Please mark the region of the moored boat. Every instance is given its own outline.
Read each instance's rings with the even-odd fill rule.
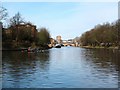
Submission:
[[[61,48],[61,45],[60,44],[56,44],[55,47],[56,48]]]

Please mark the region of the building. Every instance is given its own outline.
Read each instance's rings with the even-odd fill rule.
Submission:
[[[31,35],[32,37],[36,37],[37,31],[36,26],[29,23],[25,24],[25,27],[29,28],[30,31],[31,29]]]
[[[23,31],[26,30],[26,32],[30,32],[31,36],[31,37],[35,38],[37,34],[37,31],[36,26],[29,23],[25,23],[27,24],[22,24],[14,26],[8,27],[10,28],[5,29],[5,32],[8,36],[8,34],[12,34],[13,30],[13,28],[16,32],[16,34],[20,34],[18,33],[22,32],[23,29]]]
[[[56,42],[56,40],[52,38],[50,38],[50,44],[47,46],[51,47],[55,46]]]
[[[56,36],[56,40],[58,44],[61,44],[62,42],[62,38],[59,34],[59,36]]]

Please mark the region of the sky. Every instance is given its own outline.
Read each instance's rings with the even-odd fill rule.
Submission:
[[[88,31],[93,28],[94,28],[94,26],[98,24],[102,24],[108,22],[115,22],[118,18],[118,3],[116,2],[2,2],[2,4],[1,5],[7,9],[9,16],[9,18],[13,16],[18,12],[20,12],[25,21],[29,21],[36,25],[38,27],[36,28],[46,27],[49,31],[51,35],[52,38],[56,38],[57,35],[61,35],[63,40],[72,39],[78,36],[81,36],[84,32]]]

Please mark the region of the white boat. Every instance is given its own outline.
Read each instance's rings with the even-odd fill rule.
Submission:
[[[61,45],[60,44],[56,44],[55,47],[56,48],[61,48]]]

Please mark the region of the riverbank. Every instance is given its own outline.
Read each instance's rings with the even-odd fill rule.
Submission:
[[[81,48],[94,49],[114,49],[118,50],[120,48],[116,46],[117,47],[110,46],[112,47],[108,47],[96,46],[95,47],[89,46],[80,46]]]
[[[28,49],[29,48],[24,48],[20,47],[22,48],[3,48],[0,50],[5,51],[27,51]],[[38,47],[36,48],[31,48],[31,50],[36,49],[42,50],[51,49],[53,47]]]

